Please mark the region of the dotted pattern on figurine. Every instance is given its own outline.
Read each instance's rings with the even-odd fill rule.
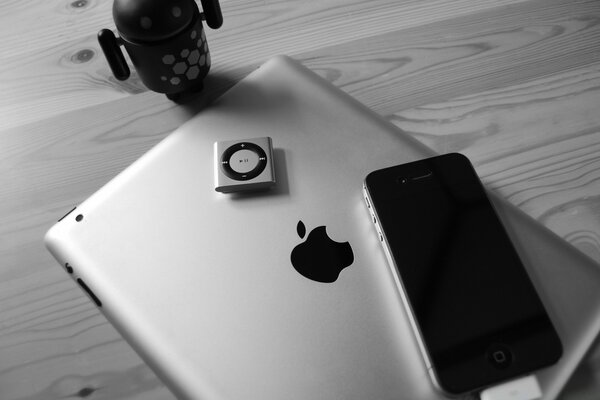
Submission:
[[[191,50],[186,48],[182,50],[177,54],[167,54],[162,57],[163,64],[172,66],[171,69],[174,75],[172,76],[161,76],[162,81],[167,81],[174,86],[179,85],[184,77],[191,81],[196,79],[199,76],[200,68],[210,67],[211,60],[205,35],[202,29],[200,36],[196,42],[196,48]],[[191,39],[195,40],[199,34],[194,29],[190,34]]]

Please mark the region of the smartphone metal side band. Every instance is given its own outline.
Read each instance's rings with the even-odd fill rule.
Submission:
[[[365,182],[363,185],[363,192],[366,205],[371,214],[373,223],[381,240],[383,249],[388,262],[388,266],[393,276],[409,320],[411,326],[430,377],[435,388],[442,393],[448,394],[441,386],[436,376],[428,353],[424,344],[420,330],[416,322],[415,316],[408,300],[408,297],[403,284],[396,267],[396,264],[392,255],[386,236],[378,222],[379,218],[373,205],[373,201],[369,193]]]

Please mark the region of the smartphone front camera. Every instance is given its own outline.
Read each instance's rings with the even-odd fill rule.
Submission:
[[[399,178],[398,181],[402,184],[404,184],[408,182],[408,179],[404,177],[403,178]]]

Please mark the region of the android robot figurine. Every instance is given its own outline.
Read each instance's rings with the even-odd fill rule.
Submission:
[[[202,23],[203,18],[209,27],[216,29],[222,25],[223,19],[218,0],[201,0],[204,13],[200,12],[194,0],[115,0],[113,4],[113,16],[119,37],[115,36],[112,30],[102,29],[98,34],[98,40],[114,76],[119,80],[126,80],[130,75],[130,70],[120,47],[124,47],[142,82],[151,90],[165,94],[170,100],[176,100],[183,94],[202,90],[204,79],[210,70],[211,58]]]

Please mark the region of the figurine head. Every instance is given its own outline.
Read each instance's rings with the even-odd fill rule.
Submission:
[[[129,42],[150,43],[172,38],[189,26],[198,10],[194,0],[173,0],[167,1],[145,0],[115,0],[113,4],[113,17],[118,31],[121,37]]]

